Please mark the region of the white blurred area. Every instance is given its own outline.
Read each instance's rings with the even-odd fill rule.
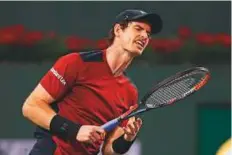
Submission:
[[[232,149],[231,142],[231,138],[229,138],[229,139],[222,143],[217,152],[216,155],[232,155]]]
[[[1,139],[0,142],[0,155],[28,155],[30,150],[33,146],[35,142],[35,140],[27,139]]]
[[[1,139],[0,142],[0,155],[28,155],[35,142],[35,140],[33,139]],[[141,144],[138,139],[132,146],[130,150],[124,155],[141,155]],[[101,155],[101,154],[102,153],[98,154]]]

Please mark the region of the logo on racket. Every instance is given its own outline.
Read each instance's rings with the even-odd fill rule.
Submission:
[[[176,98],[173,98],[169,100],[167,104],[171,104],[175,102]]]

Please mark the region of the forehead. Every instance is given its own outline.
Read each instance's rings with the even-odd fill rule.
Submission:
[[[151,25],[145,22],[141,21],[134,21],[130,22],[130,25],[134,27],[137,26],[142,28],[146,30],[147,31],[151,32]]]

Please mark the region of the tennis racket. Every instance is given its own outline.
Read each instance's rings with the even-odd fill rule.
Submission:
[[[210,78],[210,73],[208,69],[203,67],[194,67],[181,72],[179,72],[172,76],[160,82],[156,85],[149,91],[145,94],[145,96],[141,99],[140,103],[134,106],[129,110],[123,114],[116,118],[108,122],[101,126],[106,132],[110,131],[116,127],[121,121],[137,115],[139,115],[152,109],[154,109],[165,106],[170,105],[180,100],[185,98],[190,95],[196,92],[206,84]]]

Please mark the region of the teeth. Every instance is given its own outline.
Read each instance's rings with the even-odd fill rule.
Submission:
[[[143,42],[139,41],[136,41],[136,43],[137,43],[143,47],[144,46]]]

